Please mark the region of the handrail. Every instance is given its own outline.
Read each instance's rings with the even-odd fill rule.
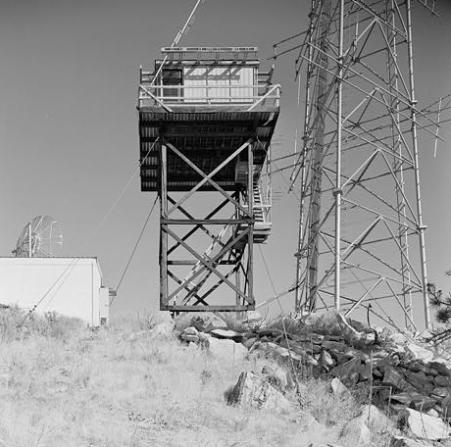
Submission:
[[[212,103],[216,106],[223,104],[228,105],[238,105],[241,103],[245,103],[249,105],[248,111],[252,110],[259,104],[269,100],[274,101],[276,106],[279,107],[280,93],[280,84],[269,85],[265,84],[249,85],[188,85],[184,84],[172,85],[153,85],[145,83],[140,83],[138,91],[138,95],[139,107],[144,100],[152,100],[163,108],[167,109],[169,105],[174,106],[192,105],[196,103],[208,104]],[[174,93],[174,91],[179,94],[169,96],[164,94],[166,92]],[[211,92],[213,92],[222,93],[221,97]],[[186,97],[186,92],[194,94]],[[238,92],[244,90],[243,95]],[[264,93],[260,91],[264,89]]]

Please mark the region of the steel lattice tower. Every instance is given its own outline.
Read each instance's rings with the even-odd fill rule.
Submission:
[[[324,308],[335,308],[346,314],[363,308],[390,323],[394,323],[395,304],[403,316],[403,326],[414,329],[418,320],[417,306],[424,315],[426,327],[430,326],[430,314],[426,287],[427,281],[425,245],[420,186],[418,130],[418,119],[430,119],[418,111],[415,93],[412,32],[412,0],[378,0],[372,1],[350,0],[312,0],[310,23],[297,63],[297,74],[305,77],[305,104],[303,145],[297,156],[291,179],[293,185],[301,185],[299,244],[297,254],[296,311],[302,313]]]

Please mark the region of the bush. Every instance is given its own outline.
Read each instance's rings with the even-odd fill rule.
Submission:
[[[10,342],[14,340],[20,340],[38,335],[39,336],[50,337],[64,340],[71,336],[76,332],[81,331],[85,326],[83,322],[79,319],[61,315],[55,312],[47,312],[43,315],[28,312],[16,306],[9,307],[0,309],[0,342]]]

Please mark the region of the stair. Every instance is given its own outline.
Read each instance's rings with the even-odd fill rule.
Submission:
[[[258,180],[254,180],[253,187],[253,213],[254,217],[253,242],[258,244],[266,242],[269,237],[271,232],[272,224],[267,217],[268,213],[267,212],[268,208],[266,203],[262,200],[262,196],[260,186]],[[243,225],[238,229],[243,231],[248,227],[245,225]],[[244,240],[240,241],[240,245],[244,246],[248,242]]]
[[[199,260],[192,268],[182,282],[189,281],[185,291],[188,290],[191,296],[183,300],[183,304],[185,305],[193,298],[192,294],[197,293],[199,290],[212,274],[211,270],[207,270],[195,276],[198,271],[204,267],[202,263]],[[205,251],[201,258],[207,261],[212,261],[221,251],[231,238],[231,226],[227,225],[222,228],[219,234],[215,237],[209,247]],[[221,255],[214,263],[215,266],[222,260],[223,256]],[[176,302],[179,302],[180,294],[176,295]]]
[[[254,243],[265,243],[269,237],[271,230],[272,224],[266,218],[266,211],[263,207],[264,204],[262,200],[262,196],[258,180],[256,182],[254,179],[253,190],[253,211],[255,220],[254,227],[253,239]]]

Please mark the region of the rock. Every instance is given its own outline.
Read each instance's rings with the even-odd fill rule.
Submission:
[[[191,326],[192,327],[188,327],[183,330],[182,334],[187,335],[194,335],[198,336],[199,332],[195,327]]]
[[[331,376],[337,377],[347,386],[354,386],[359,380],[361,371],[363,366],[361,361],[358,357],[357,359],[352,359],[347,362],[332,369],[330,372]]]
[[[339,313],[334,310],[330,311],[312,313],[302,319],[301,321],[305,331],[317,333],[330,336],[339,336],[344,338],[348,342],[359,341],[361,338],[361,333],[364,327],[359,323],[347,319]]]
[[[196,335],[185,334],[181,334],[181,339],[187,342],[191,342],[197,344],[200,340],[198,336]]]
[[[297,367],[305,367],[308,359],[306,353],[300,354],[297,353],[282,347],[274,343],[268,342],[255,342],[252,348],[249,352],[258,357],[269,358],[273,360],[277,363],[281,365],[285,365],[291,368],[291,362]],[[311,359],[317,363],[312,357]]]
[[[177,332],[183,332],[187,327],[191,327],[192,325],[192,317],[193,317],[192,313],[188,312],[186,313],[182,313],[176,317],[174,319],[174,327]]]
[[[390,366],[387,366],[384,371],[383,384],[391,386],[398,390],[403,391],[409,388],[409,384],[406,381],[402,373]]]
[[[226,393],[226,400],[229,405],[237,405],[273,411],[280,413],[285,413],[291,411],[293,407],[290,401],[284,397],[282,393],[275,388],[266,380],[250,372],[242,372],[239,377],[237,384],[231,390]]]
[[[411,384],[415,389],[421,392],[428,394],[433,390],[435,386],[435,382],[433,376],[428,376],[422,371],[414,372],[407,370],[405,375],[407,382]]]
[[[213,337],[221,339],[230,339],[236,342],[241,342],[243,339],[243,333],[237,332],[233,330],[217,328],[218,329],[213,329],[208,332],[213,336]]]
[[[261,372],[268,382],[281,392],[284,392],[288,386],[288,382],[287,373],[283,368],[275,364],[271,365],[267,364],[263,366],[263,367]]]
[[[180,338],[185,341],[188,342],[198,343],[200,339],[199,338],[199,333],[197,329],[193,327],[186,327],[180,335]]]
[[[438,412],[439,411],[437,411],[433,408],[429,409],[426,413],[427,414],[430,416],[432,416],[438,418],[440,416]]]
[[[449,388],[443,387],[437,387],[432,390],[431,395],[433,397],[435,397],[439,399],[443,399],[447,397],[449,392]]]
[[[446,376],[438,375],[434,377],[434,382],[437,387],[449,387],[450,385],[450,377]]]
[[[353,419],[345,424],[342,429],[339,437],[340,441],[344,441],[345,445],[352,446],[360,446],[369,444],[371,441],[371,433],[369,428],[361,418],[357,417],[358,418]]]
[[[420,371],[425,373],[428,371],[428,367],[420,360],[414,360],[406,364],[406,366],[410,371],[415,372],[420,372]]]
[[[410,408],[406,408],[400,412],[398,420],[398,426],[402,429],[408,428],[416,437],[432,440],[448,439],[450,429],[448,425],[440,419],[415,410]]]
[[[425,412],[432,408],[436,405],[436,401],[434,398],[427,396],[415,392],[409,393],[405,392],[403,393],[395,394],[390,397],[392,401],[401,403],[409,407],[416,409],[416,410]]]
[[[191,323],[198,331],[202,332],[206,332],[208,333],[212,331],[217,329],[226,330],[228,329],[227,323],[217,315],[211,312],[206,312],[204,313],[200,313],[192,318]]]
[[[335,364],[335,362],[329,352],[325,350],[324,350],[320,352],[319,363],[326,372],[328,372]]]
[[[390,431],[393,429],[393,424],[391,420],[374,405],[364,405],[359,416],[360,419],[365,423],[372,433],[382,433]]]
[[[340,380],[341,379],[334,377],[336,378],[333,378],[330,384],[331,390],[333,394],[337,397],[342,399],[347,398],[351,398],[352,396],[349,390]]]
[[[406,351],[409,356],[413,359],[421,360],[425,363],[429,363],[433,359],[434,355],[434,353],[430,350],[413,343],[409,343],[406,348]]]
[[[451,376],[451,372],[448,368],[443,359],[442,359],[441,363],[437,358],[436,360],[429,363],[429,367],[433,368],[437,371],[439,375],[446,376]]]
[[[231,361],[239,362],[243,361],[246,356],[248,351],[242,344],[226,339],[218,339],[211,337],[209,340],[209,345],[208,350],[211,355],[219,360],[220,359]]]
[[[427,442],[428,441],[418,440],[414,440],[409,438],[398,436],[394,436],[391,440],[389,447],[433,447],[433,445]]]
[[[415,395],[413,399],[412,398],[411,407],[413,404],[413,408],[421,412],[426,412],[429,410],[434,408],[434,407],[437,403],[435,399],[429,396],[422,395],[418,394],[419,395]]]

